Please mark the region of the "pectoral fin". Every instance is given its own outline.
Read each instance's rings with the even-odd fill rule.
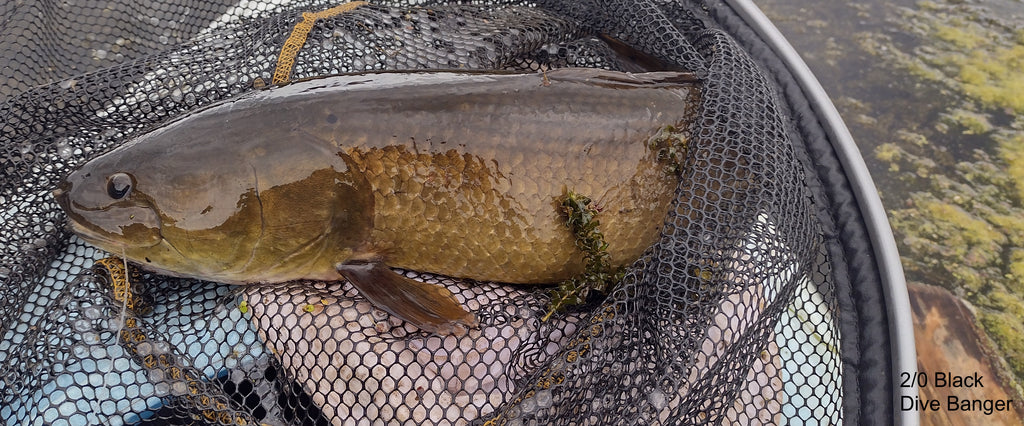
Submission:
[[[475,316],[463,309],[451,292],[440,286],[419,282],[403,276],[395,272],[382,263],[375,261],[349,261],[338,265],[337,270],[355,286],[371,303],[387,312],[411,323],[424,331],[445,335],[456,331],[457,326],[472,327],[478,325]]]

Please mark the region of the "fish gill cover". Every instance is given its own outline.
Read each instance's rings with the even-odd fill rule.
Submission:
[[[858,384],[844,381],[844,370],[858,354],[840,335],[840,297],[833,272],[835,230],[825,211],[816,176],[808,174],[775,88],[729,34],[715,28],[703,4],[683,2],[442,2],[388,1],[340,4],[318,1],[192,2],[161,0],[139,7],[135,2],[6,2],[0,9],[8,20],[0,34],[4,71],[0,77],[0,362],[0,418],[7,424],[749,424],[856,421],[859,410],[843,394]],[[60,180],[91,159],[147,131],[209,105],[270,85],[325,75],[374,70],[442,69],[539,71],[571,66],[633,71],[655,69],[691,71],[701,79],[701,97],[683,149],[672,150],[681,180],[657,242],[629,267],[607,297],[593,296],[550,315],[552,287],[508,286],[405,271],[406,277],[447,288],[479,323],[464,333],[443,336],[423,333],[371,305],[348,283],[320,282],[235,286],[143,273],[82,241],[65,228],[67,218],[50,194]]]

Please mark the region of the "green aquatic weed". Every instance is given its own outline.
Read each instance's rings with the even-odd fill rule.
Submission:
[[[648,141],[648,147],[657,153],[657,157],[658,161],[666,164],[666,169],[669,173],[678,175],[682,171],[682,166],[688,145],[686,135],[682,130],[671,125],[662,128],[653,136]]]
[[[600,223],[596,217],[600,210],[593,205],[590,197],[569,190],[562,200],[559,206],[566,218],[566,224],[574,235],[576,245],[584,255],[584,273],[562,282],[550,292],[551,300],[548,311],[542,320],[546,321],[554,313],[585,302],[592,290],[606,295],[622,278],[625,271],[621,268],[614,268],[609,264],[608,245],[599,229]]]

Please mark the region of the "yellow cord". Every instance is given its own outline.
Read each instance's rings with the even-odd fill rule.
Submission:
[[[272,84],[280,84],[289,82],[297,55],[306,41],[309,33],[317,20],[332,17],[352,10],[368,3],[364,1],[354,1],[346,3],[318,12],[306,12],[302,13],[303,20],[295,25],[292,32],[284,43],[279,54],[273,78]]]

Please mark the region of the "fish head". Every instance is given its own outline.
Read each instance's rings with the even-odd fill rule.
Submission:
[[[137,169],[118,167],[101,158],[91,162],[63,179],[52,193],[56,201],[68,216],[70,229],[88,242],[113,253],[118,253],[127,250],[154,246],[161,241],[160,218],[145,190],[138,188]]]
[[[261,120],[247,116],[223,118],[224,111],[213,111],[168,125],[132,140],[80,167],[60,183],[53,195],[68,216],[70,229],[91,245],[134,262],[148,270],[165,275],[203,279],[229,283],[270,282],[309,277],[332,278],[338,275],[333,265],[366,240],[372,227],[373,195],[365,179],[329,141],[294,132],[290,126],[250,124]],[[326,270],[316,274],[309,269]]]
[[[248,255],[261,232],[261,212],[252,165],[233,157],[221,144],[215,143],[216,133],[198,137],[196,132],[165,131],[161,130],[140,137],[88,162],[65,178],[53,192],[54,198],[67,215],[69,228],[87,243],[116,255],[122,255],[151,271],[174,276],[234,280],[217,274],[235,269],[240,262],[239,258]]]

